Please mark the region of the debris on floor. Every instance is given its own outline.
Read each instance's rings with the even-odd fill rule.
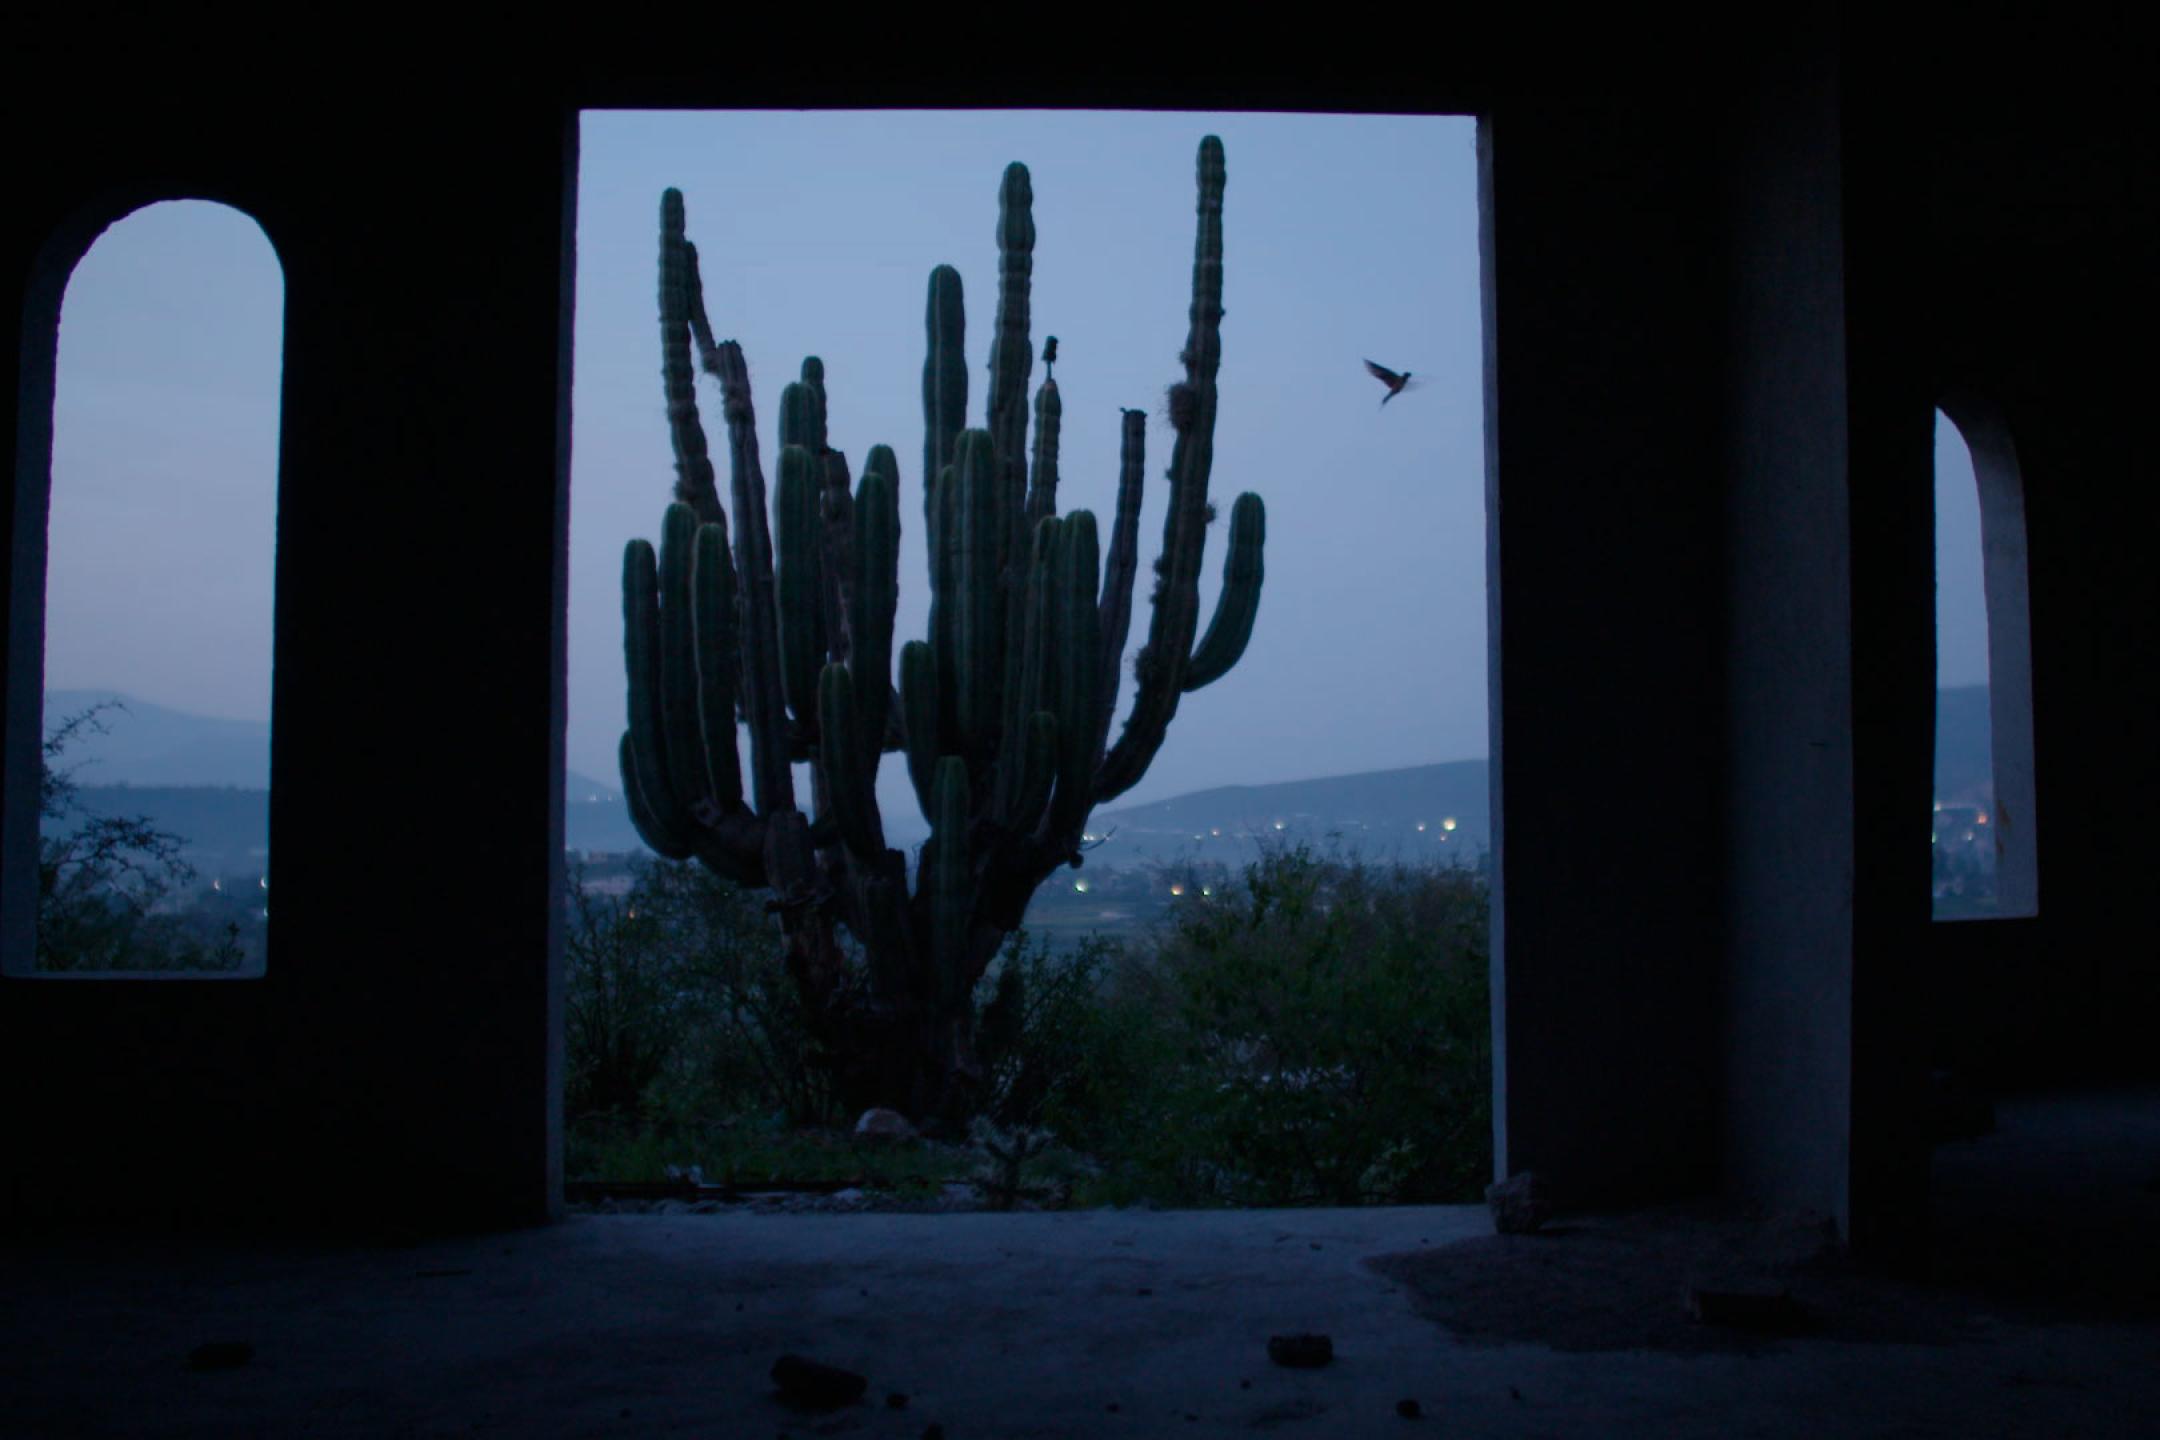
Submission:
[[[1761,1289],[1751,1290],[1690,1288],[1687,1298],[1687,1310],[1691,1317],[1700,1322],[1765,1333],[1786,1334],[1798,1330],[1804,1321],[1805,1313],[1789,1292],[1783,1289]]]
[[[232,1369],[247,1363],[254,1355],[252,1344],[235,1341],[220,1341],[199,1345],[189,1352],[187,1363],[190,1370],[205,1371]]]
[[[1324,1334],[1271,1335],[1267,1345],[1268,1356],[1275,1365],[1291,1368],[1316,1368],[1327,1365],[1334,1357],[1331,1337]]]
[[[867,1379],[862,1375],[789,1353],[776,1360],[771,1373],[783,1400],[794,1405],[814,1409],[834,1409],[860,1400],[867,1388]]]
[[[1502,1234],[1526,1234],[1538,1230],[1550,1216],[1550,1201],[1546,1190],[1534,1173],[1526,1171],[1487,1187],[1485,1195],[1497,1231]]]

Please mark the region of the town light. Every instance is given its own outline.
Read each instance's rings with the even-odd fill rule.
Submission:
[[[1421,833],[1427,831],[1427,824],[1424,822],[1417,822],[1416,826],[1416,830]]]
[[[1084,879],[1079,879],[1074,882],[1074,887],[1075,891],[1085,893],[1089,888],[1089,882]]]
[[[1977,813],[1976,823],[1983,826],[1989,823],[1988,814],[1984,811]]]
[[[1444,831],[1454,831],[1457,827],[1457,820],[1453,817],[1445,817],[1441,823]]]
[[[1273,828],[1277,831],[1283,831],[1285,828],[1285,822],[1279,819],[1273,822]]]
[[[1172,896],[1183,896],[1185,887],[1181,884],[1172,884],[1170,887],[1170,892]]]

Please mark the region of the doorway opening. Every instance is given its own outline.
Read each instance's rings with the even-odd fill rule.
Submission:
[[[1485,470],[1475,122],[1465,117],[1049,112],[585,112],[581,118],[569,635],[566,1168],[575,1201],[787,1192],[777,1203],[969,1208],[1147,1201],[1163,1205],[1476,1200],[1491,1176],[1487,905]],[[734,340],[749,382],[770,523],[781,529],[783,390],[815,384],[825,444],[853,486],[881,443],[897,458],[897,585],[890,667],[901,670],[904,642],[938,634],[925,497],[926,290],[936,266],[955,266],[964,303],[965,426],[984,426],[999,305],[1001,176],[1025,164],[1033,230],[1022,366],[1028,446],[1043,434],[1044,381],[1059,412],[1054,515],[1094,514],[1108,576],[1128,447],[1138,437],[1135,583],[1105,751],[1127,731],[1158,583],[1173,462],[1189,420],[1178,381],[1194,303],[1196,145],[1216,135],[1225,155],[1219,391],[1193,637],[1204,652],[1251,491],[1265,503],[1264,575],[1249,641],[1222,675],[1183,694],[1152,761],[1082,813],[1070,862],[1050,867],[970,986],[971,1114],[925,1115],[835,1079],[763,889],[654,852],[648,798],[621,753],[637,723],[625,679],[625,548],[659,540],[682,460],[654,340],[656,241],[673,190],[712,332],[679,341],[687,368]],[[871,792],[882,836],[916,895],[935,808],[901,745],[882,754]],[[720,381],[703,369],[691,379],[740,580],[743,537]],[[801,745],[790,758],[794,796],[811,822],[831,799]],[[878,952],[842,918],[839,953],[868,986]],[[751,806],[754,732],[742,722],[732,737]]]

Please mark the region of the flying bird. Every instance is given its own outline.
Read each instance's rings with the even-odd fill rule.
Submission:
[[[1387,386],[1387,392],[1380,403],[1382,407],[1410,384],[1411,372],[1396,373],[1367,359],[1363,362],[1369,372]]]

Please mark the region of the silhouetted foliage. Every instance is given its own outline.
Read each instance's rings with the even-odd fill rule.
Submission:
[[[85,728],[104,734],[101,711],[126,708],[109,700],[67,719],[43,740],[39,802],[40,833],[36,968],[48,972],[232,971],[239,968],[244,958],[236,922],[207,913],[160,913],[158,908],[196,879],[195,869],[183,857],[184,839],[158,829],[144,816],[92,816],[78,803],[72,771],[54,765]]]

